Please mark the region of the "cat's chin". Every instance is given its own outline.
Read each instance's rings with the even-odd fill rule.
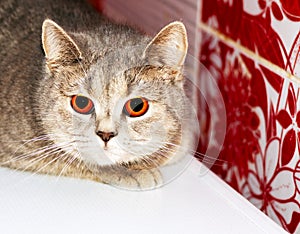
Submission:
[[[115,147],[107,147],[104,151],[105,156],[110,160],[111,160],[112,164],[115,164],[130,161],[135,159],[136,157],[133,156],[129,154],[122,149]]]
[[[96,149],[95,147],[91,147],[89,151],[80,153],[81,157],[87,164],[97,166],[110,166],[123,163],[126,162],[131,161],[137,158],[137,156],[135,156],[126,151],[122,148],[120,147],[118,143],[117,143],[112,140],[112,141],[109,142],[107,146],[105,146],[102,142]]]

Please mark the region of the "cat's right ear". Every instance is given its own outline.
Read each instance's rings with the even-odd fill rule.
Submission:
[[[148,45],[144,53],[144,57],[149,65],[160,66],[166,65],[179,70],[181,69],[184,63],[187,52],[188,46],[187,33],[184,24],[178,21],[176,21],[169,24],[162,29],[152,40]]]
[[[71,64],[81,59],[81,53],[77,45],[72,39],[60,26],[50,19],[46,19],[43,23],[42,30],[42,43],[43,49],[45,53],[46,59],[46,63],[49,69],[52,70],[58,66],[62,66],[66,65]]]

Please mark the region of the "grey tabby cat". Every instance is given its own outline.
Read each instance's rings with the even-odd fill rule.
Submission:
[[[0,112],[0,162],[2,166],[20,170],[59,176],[68,176],[93,180],[127,188],[152,188],[160,185],[164,182],[158,167],[177,162],[186,153],[193,134],[188,128],[190,112],[183,89],[183,79],[182,70],[187,50],[187,37],[184,25],[179,22],[174,22],[166,26],[152,39],[139,33],[131,28],[110,22],[96,12],[85,2],[78,0],[23,0],[2,0],[0,7]]]

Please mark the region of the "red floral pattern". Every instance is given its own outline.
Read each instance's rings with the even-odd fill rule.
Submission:
[[[212,74],[218,85],[225,103],[227,120],[226,135],[222,150],[219,159],[227,162],[222,166],[216,165],[212,169],[260,209],[289,232],[300,233],[300,103],[300,86],[277,74],[271,69],[264,66],[250,57],[246,56],[234,47],[230,46],[215,36],[202,31],[201,52],[200,60]],[[249,1],[234,0],[202,0],[202,22],[254,52],[261,57],[294,75],[300,77],[300,35],[299,24],[292,30],[283,32],[278,25],[286,25],[286,27],[300,21],[300,1],[284,0],[253,0],[249,9]],[[217,113],[202,113],[207,125],[212,126],[213,118]],[[204,144],[209,133],[204,133],[202,137],[199,148],[204,154],[207,149]],[[213,127],[206,127],[207,131],[214,131]],[[293,42],[289,43],[292,37]]]

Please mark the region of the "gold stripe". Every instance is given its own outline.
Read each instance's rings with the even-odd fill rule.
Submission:
[[[224,43],[229,46],[236,49],[241,53],[247,57],[257,62],[271,71],[280,76],[291,80],[299,84],[300,84],[300,77],[295,76],[289,72],[288,72],[282,68],[262,57],[240,44],[223,34],[202,22],[201,21],[198,25],[198,26],[201,30],[217,38]]]

